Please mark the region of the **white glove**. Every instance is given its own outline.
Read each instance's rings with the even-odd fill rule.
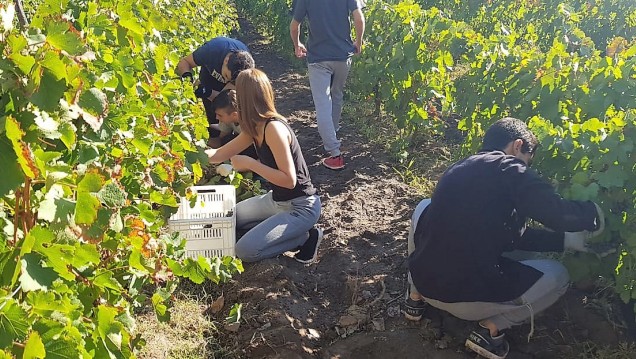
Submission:
[[[591,236],[591,232],[587,231],[581,231],[579,232],[565,232],[564,237],[564,249],[569,250],[580,252],[588,252],[591,250],[587,246],[587,241]]]
[[[592,237],[593,232],[584,231],[580,232],[565,232],[564,241],[564,250],[571,250],[580,252],[593,253],[600,257],[604,257],[617,251],[614,244],[606,242],[600,243],[588,243],[587,240]]]
[[[216,167],[216,173],[224,177],[228,177],[234,170],[231,164],[221,164]]]
[[[564,237],[564,249],[568,250],[572,250],[580,252],[595,252],[594,250],[588,247],[588,240],[601,234],[605,227],[604,213],[600,207],[595,203],[594,203],[597,213],[597,218],[598,222],[597,224],[598,228],[594,231],[565,232]],[[606,255],[610,253],[600,254],[602,255]]]

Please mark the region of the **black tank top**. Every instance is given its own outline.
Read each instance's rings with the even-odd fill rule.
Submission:
[[[296,172],[297,181],[296,186],[292,189],[284,188],[271,183],[274,201],[287,201],[298,197],[314,195],[316,190],[311,181],[309,171],[296,136],[294,132],[286,121],[277,119],[268,119],[264,127],[264,133],[267,126],[271,121],[279,121],[285,125],[291,134],[291,141],[290,148],[294,165]],[[264,164],[278,170],[275,159],[264,135],[261,146],[255,145],[260,162]]]

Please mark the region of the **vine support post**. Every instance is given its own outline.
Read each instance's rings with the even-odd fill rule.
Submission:
[[[23,0],[15,0],[14,2],[16,14],[17,14],[18,20],[21,28],[26,29],[29,25],[29,21],[24,11],[24,7],[22,1]]]

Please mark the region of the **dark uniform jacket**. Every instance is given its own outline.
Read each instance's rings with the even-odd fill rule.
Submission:
[[[502,257],[502,253],[516,249],[532,251],[563,251],[563,232],[595,230],[597,226],[597,213],[593,202],[563,200],[548,183],[522,161],[499,151],[484,151],[456,163],[444,173],[433,194],[431,203],[421,215],[415,233],[415,250],[409,258],[409,269],[416,288],[425,297],[449,303],[460,302],[504,302],[516,299],[529,289],[542,275],[540,271],[516,261]],[[526,218],[531,218],[554,231],[526,228]]]

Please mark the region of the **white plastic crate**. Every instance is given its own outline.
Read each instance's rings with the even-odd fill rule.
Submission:
[[[225,255],[234,256],[235,252],[236,232],[236,220],[235,209],[236,201],[234,185],[213,185],[211,186],[196,186],[191,188],[197,195],[195,207],[190,207],[190,201],[186,198],[182,198],[178,211],[170,217],[168,224],[171,232],[179,232],[180,236],[186,239],[186,256],[196,258],[200,255],[204,257],[224,256]]]

